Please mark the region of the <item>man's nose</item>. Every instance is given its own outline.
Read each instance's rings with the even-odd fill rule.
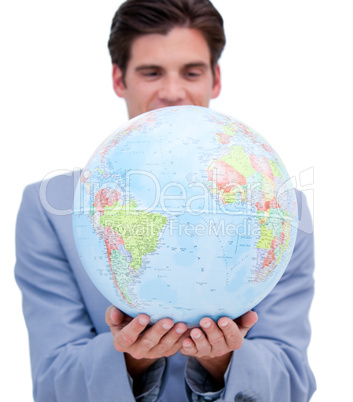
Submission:
[[[184,83],[181,77],[173,76],[166,76],[161,82],[161,86],[159,92],[159,97],[163,102],[174,104],[180,102],[185,99],[186,93]]]

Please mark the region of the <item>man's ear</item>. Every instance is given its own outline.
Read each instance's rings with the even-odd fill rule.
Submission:
[[[214,81],[212,91],[211,98],[217,98],[220,93],[221,89],[221,76],[219,64],[217,64],[215,68]]]
[[[120,97],[125,98],[126,87],[123,81],[122,72],[120,68],[115,64],[113,64],[112,78],[113,80],[113,87],[116,94]]]

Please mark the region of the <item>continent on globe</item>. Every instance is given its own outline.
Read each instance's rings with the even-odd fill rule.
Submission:
[[[297,212],[296,197],[287,172],[278,155],[265,139],[243,123],[233,118],[206,108],[191,106],[181,106],[159,109],[134,118],[107,138],[92,156],[82,173],[76,192],[74,202],[73,227],[76,245],[83,265],[91,279],[108,300],[129,315],[149,314],[152,323],[165,316],[195,326],[204,315],[216,319],[221,316],[238,317],[252,308],[270,292],[283,274],[293,251],[297,229]]]
[[[94,228],[104,228],[101,232],[97,231],[97,234],[104,233],[102,237],[106,246],[106,251],[114,282],[124,298],[130,304],[134,304],[128,294],[127,287],[134,275],[132,270],[138,272],[142,264],[142,257],[155,251],[157,247],[160,232],[167,223],[167,218],[160,214],[156,213],[149,213],[145,211],[136,211],[137,205],[133,200],[128,204],[123,204],[119,197],[119,193],[115,190],[111,191],[105,188],[99,190],[95,196],[95,201],[92,207],[91,215]]]

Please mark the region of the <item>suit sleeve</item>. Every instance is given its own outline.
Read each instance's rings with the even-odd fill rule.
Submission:
[[[16,279],[23,295],[23,309],[29,336],[34,399],[39,402],[64,401],[135,401],[127,372],[123,355],[114,349],[111,332],[96,333],[86,309],[75,278],[49,216],[42,207],[38,195],[38,187],[30,186],[25,189],[17,221],[16,234],[16,246],[17,260],[15,270]]]

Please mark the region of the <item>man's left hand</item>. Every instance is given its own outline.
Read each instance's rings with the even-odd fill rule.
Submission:
[[[184,339],[180,352],[184,355],[191,356],[197,359],[201,365],[205,368],[220,385],[224,385],[223,377],[232,356],[233,351],[239,349],[242,345],[245,336],[252,326],[256,323],[258,318],[256,312],[250,311],[234,321],[229,318],[225,317],[220,318],[216,324],[212,319],[205,317],[200,320],[200,328],[195,328],[191,330],[190,337]]]

